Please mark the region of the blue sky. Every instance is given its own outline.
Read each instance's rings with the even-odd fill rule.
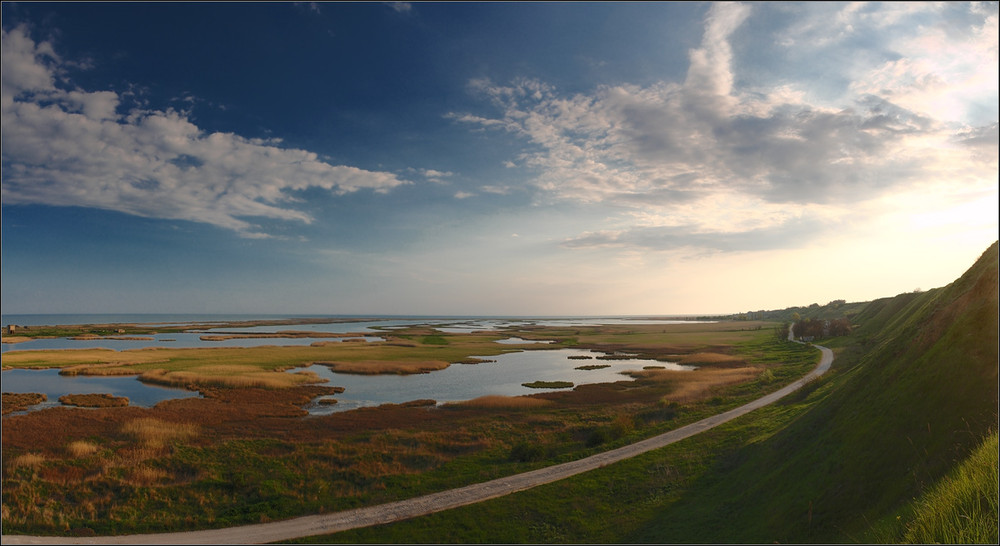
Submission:
[[[954,281],[998,235],[998,3],[4,3],[2,9],[2,313],[178,312],[344,314],[581,315],[720,313],[877,298]]]

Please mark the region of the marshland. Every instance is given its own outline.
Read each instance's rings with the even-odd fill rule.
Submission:
[[[388,503],[573,461],[682,427],[755,400],[804,376],[820,359],[815,346],[790,342],[787,335],[830,314],[850,317],[850,331],[820,334],[836,355],[832,369],[778,401],[685,440],[592,471],[510,495],[401,522],[298,539],[302,542],[928,542],[987,542],[996,540],[997,248],[995,243],[967,273],[947,287],[854,304],[841,302],[762,313],[762,319],[679,323],[496,323],[484,328],[415,321],[379,331],[379,340],[360,343],[320,341],[308,345],[122,350],[101,349],[6,351],[4,368],[58,368],[68,377],[121,379],[182,389],[196,395],[122,407],[51,407],[21,412],[45,396],[5,393],[3,427],[3,518],[5,535],[77,536],[167,532],[237,526]],[[523,395],[491,394],[446,401],[417,396],[403,401],[313,414],[309,409],[350,395],[343,378],[439,378],[451,369],[505,366],[510,355],[561,354],[561,374],[615,372],[614,380],[580,384],[557,376],[520,378],[541,388]],[[59,330],[73,336],[91,328],[77,325]],[[602,364],[578,366],[578,359]]]

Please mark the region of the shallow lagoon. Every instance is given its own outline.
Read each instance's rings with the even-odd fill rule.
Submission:
[[[453,364],[445,369],[425,374],[401,375],[361,375],[336,373],[326,366],[315,365],[290,371],[307,370],[329,380],[327,385],[345,387],[345,392],[333,396],[339,403],[331,405],[313,404],[306,408],[313,416],[390,403],[401,403],[422,399],[432,399],[440,403],[467,400],[488,395],[516,396],[564,389],[541,389],[525,387],[521,384],[536,381],[570,381],[575,385],[632,380],[621,372],[641,369],[645,366],[657,366],[678,370],[693,370],[694,367],[646,359],[618,360],[600,360],[595,358],[603,354],[581,349],[555,349],[515,352],[481,358],[495,361],[476,364]],[[595,370],[580,370],[576,367],[597,364],[609,367]],[[591,356],[595,359],[570,359],[571,355],[578,357]]]
[[[454,364],[445,369],[427,374],[405,375],[360,375],[335,373],[327,367],[318,365],[303,368],[329,380],[327,385],[345,387],[345,392],[335,396],[339,403],[332,405],[314,404],[307,408],[311,414],[323,414],[388,403],[401,403],[419,399],[433,399],[439,403],[466,400],[487,395],[516,396],[553,390],[522,387],[522,383],[537,381],[571,381],[574,385],[630,380],[620,372],[640,369],[645,366],[661,366],[674,369],[694,369],[672,363],[649,360],[581,360],[567,358],[571,356],[600,356],[588,350],[558,349],[519,351],[483,358],[496,361],[472,365]],[[213,328],[198,332],[160,334],[150,335],[154,340],[74,340],[66,338],[42,339],[16,344],[3,344],[3,352],[14,350],[85,348],[136,349],[153,346],[166,347],[251,347],[269,345],[307,345],[317,341],[340,341],[360,338],[248,338],[219,341],[201,341],[200,335],[234,333],[274,333],[291,330],[330,333],[374,333],[414,325],[425,324],[447,333],[465,333],[498,330],[512,326],[572,326],[646,324],[674,324],[695,321],[609,318],[568,318],[557,319],[398,319],[294,325],[260,326],[241,328]],[[50,400],[32,409],[59,406],[58,397],[64,394],[105,393],[128,397],[132,405],[151,406],[162,400],[198,396],[195,392],[143,384],[133,376],[111,377],[59,376],[57,370],[11,370],[2,372],[4,392],[44,392]],[[501,344],[550,343],[512,338],[497,340]],[[576,366],[607,363],[607,368],[592,370],[576,370]],[[378,341],[383,339],[375,335],[367,335],[360,339]]]
[[[68,394],[81,394],[106,393],[129,398],[129,405],[134,406],[150,407],[163,400],[196,397],[201,396],[198,392],[147,384],[138,381],[137,376],[71,376],[59,375],[59,369],[36,370],[32,369],[5,370],[1,374],[4,392],[32,392],[45,394],[48,400],[40,404],[30,407],[28,411],[60,406],[59,397]]]

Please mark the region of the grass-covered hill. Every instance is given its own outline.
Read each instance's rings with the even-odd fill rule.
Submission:
[[[769,439],[741,449],[736,462],[708,486],[671,505],[633,537],[634,541],[667,542],[983,541],[951,531],[931,531],[938,536],[913,535],[927,517],[917,514],[929,510],[956,511],[944,517],[960,522],[986,517],[986,532],[996,541],[996,434],[998,423],[998,248],[995,242],[962,277],[945,287],[921,293],[908,293],[871,302],[852,319],[857,327],[851,336],[827,344],[840,350],[829,383],[829,394],[787,427]],[[964,507],[934,491],[957,479],[961,468],[979,468],[981,460],[993,461],[975,486],[986,487],[985,493],[974,489]]]

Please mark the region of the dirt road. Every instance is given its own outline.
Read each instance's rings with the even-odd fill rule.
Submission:
[[[833,363],[833,352],[824,347],[816,346],[823,353],[819,365],[806,376],[779,390],[745,405],[648,439],[582,459],[473,485],[387,504],[334,513],[301,517],[282,521],[221,529],[161,534],[96,537],[44,537],[9,535],[2,536],[2,544],[197,544],[228,543],[233,544],[278,542],[300,537],[328,534],[349,529],[394,522],[483,501],[559,480],[629,458],[668,445],[719,425],[774,402],[805,385],[808,381],[825,373]]]

